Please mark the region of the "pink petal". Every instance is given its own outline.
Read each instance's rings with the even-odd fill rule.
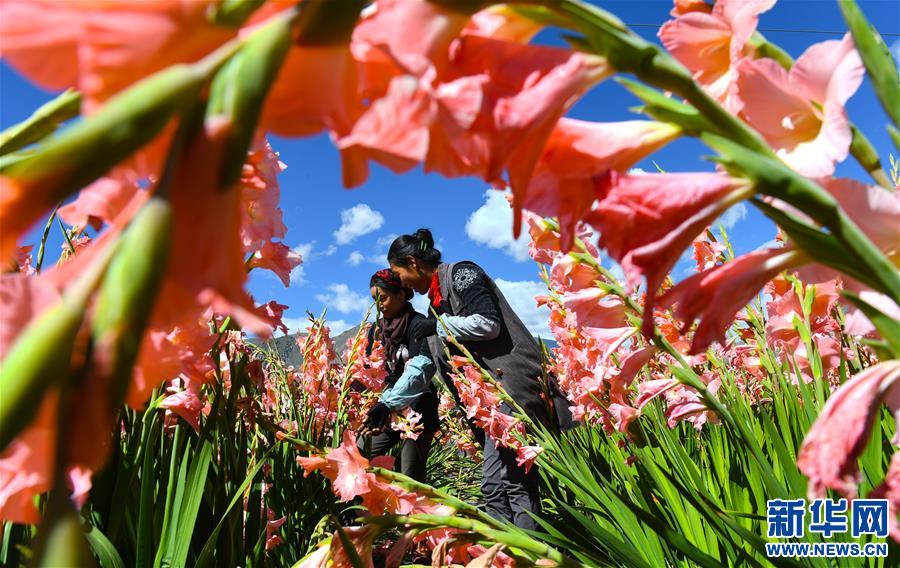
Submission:
[[[875,419],[879,416],[882,402],[889,398],[896,383],[900,378],[900,361],[888,361],[869,368],[850,379],[831,395],[819,416],[808,432],[798,453],[797,464],[800,471],[810,478],[809,493],[810,498],[823,497],[826,489],[832,489],[848,497],[855,496],[859,473],[857,459],[868,443]]]
[[[734,319],[736,313],[745,306],[769,280],[797,261],[797,252],[787,249],[771,249],[749,253],[736,258],[722,265],[695,275],[681,282],[660,297],[660,305],[664,307],[675,305],[676,316],[683,321],[686,328],[696,319],[701,318],[700,323],[695,331],[691,349],[692,354],[700,353],[714,341],[722,338]]]

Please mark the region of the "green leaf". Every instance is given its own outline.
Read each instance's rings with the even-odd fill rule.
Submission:
[[[696,136],[705,131],[718,132],[718,129],[699,113],[695,107],[671,97],[667,97],[661,92],[636,81],[622,77],[616,77],[615,80],[621,84],[645,104],[640,111],[658,120],[674,124],[683,129],[686,134]]]
[[[898,70],[887,46],[881,37],[874,28],[867,20],[855,0],[840,0],[839,5],[849,29],[853,37],[856,48],[862,59],[881,104],[893,122],[894,127],[900,127],[900,82],[898,82]]]
[[[8,154],[40,140],[51,134],[58,128],[60,124],[74,117],[78,116],[82,97],[80,93],[70,89],[40,107],[25,121],[9,127],[0,134],[0,156]]]
[[[155,547],[153,521],[152,519],[155,487],[155,481],[153,462],[160,431],[158,416],[158,412],[149,410],[145,416],[145,427],[141,442],[142,460],[138,514],[136,567],[141,568],[148,568],[152,565]]]
[[[259,471],[266,462],[275,449],[280,446],[274,444],[265,454],[253,468],[249,471],[241,484],[237,489],[232,499],[215,528],[210,535],[202,549],[195,565],[198,568],[208,565],[212,558],[212,556],[219,533],[222,529],[225,521],[228,517],[229,513],[237,503],[241,501],[245,492]]]
[[[194,534],[193,530],[202,500],[212,454],[213,445],[211,441],[204,440],[199,455],[195,456],[191,463],[190,469],[184,489],[184,500],[179,513],[177,527],[177,537],[174,542],[174,550],[169,564],[162,563],[161,566],[186,566],[189,547]],[[186,451],[191,452],[197,451],[189,447]]]
[[[93,551],[99,562],[100,568],[125,568],[125,564],[115,547],[103,533],[95,526],[92,526],[85,535]]]

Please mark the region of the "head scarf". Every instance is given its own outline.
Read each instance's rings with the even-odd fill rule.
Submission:
[[[408,326],[412,318],[414,311],[411,304],[407,301],[404,307],[398,315],[391,319],[383,318],[378,322],[380,329],[380,337],[385,350],[386,360],[389,367],[393,368],[397,353],[403,345],[406,337]],[[403,286],[398,275],[389,269],[382,269],[373,274],[370,280],[370,286],[374,286],[391,293],[404,292],[406,299],[410,299],[413,291]]]

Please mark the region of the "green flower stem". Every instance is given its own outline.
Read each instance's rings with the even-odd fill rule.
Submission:
[[[6,155],[42,139],[56,130],[60,124],[78,115],[82,98],[80,92],[69,89],[40,107],[26,120],[4,130],[0,135],[0,155]]]
[[[364,519],[366,523],[378,526],[392,527],[399,526],[407,526],[422,529],[423,532],[433,528],[449,527],[480,535],[491,541],[524,551],[539,558],[548,559],[562,567],[583,568],[582,564],[567,557],[557,550],[518,531],[508,530],[497,530],[478,521],[456,517],[433,515],[387,515],[378,517],[372,517]]]
[[[378,467],[369,467],[369,471],[407,489],[433,499],[452,508],[475,518],[488,525],[500,530],[507,530],[510,525],[496,519],[474,506],[465,502],[450,494],[439,490],[429,485],[416,481],[401,473]]]

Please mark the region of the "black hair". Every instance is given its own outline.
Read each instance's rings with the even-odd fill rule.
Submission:
[[[412,235],[402,235],[393,241],[388,252],[388,260],[390,264],[404,267],[408,266],[408,257],[412,257],[429,268],[436,268],[441,263],[441,252],[434,247],[434,241],[430,229],[421,228]]]
[[[378,288],[392,294],[403,293],[406,300],[410,300],[413,296],[413,291],[409,288],[403,286],[398,276],[388,268],[380,270],[375,273],[371,276],[369,286]]]

